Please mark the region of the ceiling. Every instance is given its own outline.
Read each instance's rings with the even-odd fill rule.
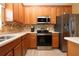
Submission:
[[[23,3],[23,5],[26,5],[24,6],[29,5],[72,5],[72,3]]]

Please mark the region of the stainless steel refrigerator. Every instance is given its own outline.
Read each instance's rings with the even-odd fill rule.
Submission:
[[[66,15],[58,16],[57,17],[56,23],[57,22],[55,27],[55,31],[58,31],[59,33],[59,49],[64,52],[68,51],[67,50],[67,41],[63,39],[65,38],[63,37],[69,37],[70,36],[69,29],[69,17],[70,19],[69,14],[64,14]]]
[[[75,36],[79,36],[79,14],[64,14],[66,15],[58,16],[57,17],[56,23],[57,22],[55,27],[55,31],[61,32],[59,34],[59,49],[64,52],[68,51],[67,50],[67,41],[63,38],[66,37]]]
[[[79,35],[79,14],[71,14],[69,20],[69,26],[70,36],[73,37],[78,37]]]

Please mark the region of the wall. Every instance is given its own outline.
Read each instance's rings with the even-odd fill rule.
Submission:
[[[72,5],[72,13],[77,13],[78,15],[79,11],[79,3],[75,3],[73,4]]]

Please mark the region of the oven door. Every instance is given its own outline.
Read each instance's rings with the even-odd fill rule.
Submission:
[[[52,36],[50,35],[38,35],[37,38],[37,43],[38,49],[50,49],[52,46]]]

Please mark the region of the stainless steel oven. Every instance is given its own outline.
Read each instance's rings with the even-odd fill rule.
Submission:
[[[51,49],[52,47],[52,33],[48,32],[49,33],[41,32],[43,33],[39,32],[41,33],[37,33],[37,48],[40,49]]]

